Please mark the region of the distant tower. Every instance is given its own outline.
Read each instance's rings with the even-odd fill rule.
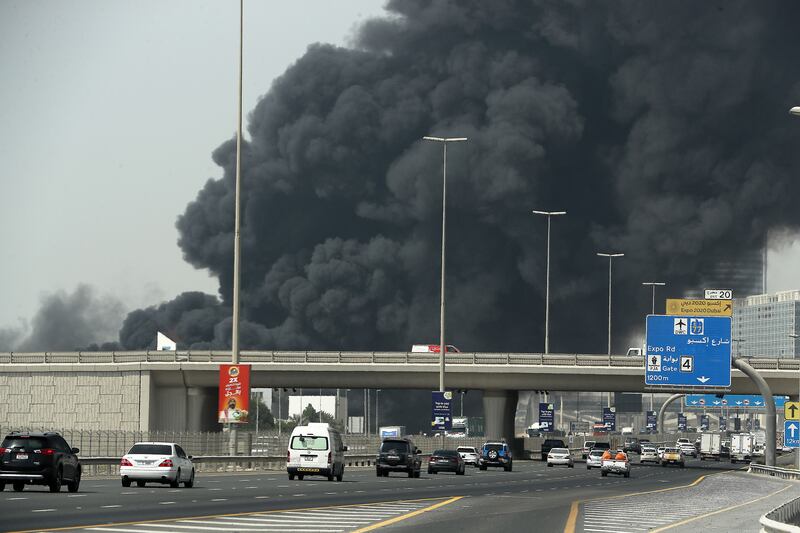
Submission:
[[[741,298],[761,294],[766,294],[767,288],[767,248],[766,241],[762,247],[741,253],[733,259],[720,261],[708,268],[702,270],[698,280],[697,288],[686,292],[685,296],[689,298],[703,298],[703,290],[712,288],[719,289],[731,289],[735,298]]]

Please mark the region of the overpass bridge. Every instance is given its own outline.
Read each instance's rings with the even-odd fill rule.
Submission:
[[[231,361],[230,351],[161,351],[0,353],[0,419],[21,426],[40,425],[101,424],[93,428],[218,430],[215,418],[219,364]],[[446,353],[446,386],[451,389],[483,390],[486,436],[513,438],[517,393],[521,390],[539,390],[597,392],[675,392],[674,388],[645,388],[644,381],[645,368],[643,356],[578,354],[503,353]],[[242,351],[239,362],[252,364],[251,387],[438,389],[439,354],[402,352],[264,351]],[[753,358],[747,360],[765,378],[774,394],[797,396],[800,360]],[[730,394],[759,394],[756,385],[743,373],[733,368]],[[67,422],[54,423],[48,413],[62,413]],[[696,393],[710,389],[695,388]]]

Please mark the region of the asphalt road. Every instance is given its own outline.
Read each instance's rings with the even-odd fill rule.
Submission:
[[[379,503],[384,506],[370,515],[394,520],[387,528],[429,531],[458,530],[472,532],[516,530],[564,531],[573,501],[617,494],[635,493],[690,483],[703,474],[730,468],[730,464],[693,461],[684,469],[634,465],[630,479],[617,476],[601,477],[598,470],[587,471],[584,464],[578,462],[573,470],[563,467],[548,468],[541,462],[516,461],[513,472],[468,468],[465,477],[444,473],[429,476],[424,470],[420,479],[409,479],[403,474],[393,474],[388,478],[377,478],[372,468],[353,468],[346,470],[343,483],[329,482],[323,478],[308,477],[290,482],[284,472],[266,472],[235,474],[198,474],[195,487],[188,489],[157,485],[123,488],[117,478],[84,480],[78,493],[49,493],[45,487],[29,486],[20,494],[8,488],[0,496],[0,531],[36,530],[169,519],[358,505],[364,509],[326,511],[328,515],[368,512]],[[117,531],[144,531],[131,525],[117,526]],[[190,525],[181,525],[174,529],[189,533]],[[157,529],[168,531],[170,526],[162,523]],[[265,520],[245,517],[237,520]],[[398,520],[406,512],[412,516]],[[224,526],[222,530],[232,530],[233,526]],[[300,514],[287,515],[297,520]],[[436,506],[423,512],[419,509]],[[410,501],[428,499],[422,503]]]

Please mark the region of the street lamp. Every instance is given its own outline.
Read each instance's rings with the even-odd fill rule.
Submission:
[[[652,297],[651,314],[655,315],[655,290],[656,286],[664,287],[667,284],[663,282],[642,282],[642,286],[652,286]]]
[[[439,391],[444,393],[445,389],[444,383],[445,363],[446,346],[445,343],[445,255],[446,233],[446,175],[447,153],[447,144],[451,142],[461,142],[469,140],[465,137],[442,137],[424,136],[423,140],[439,142],[443,145],[443,188],[442,211],[441,265],[440,296],[440,368]]]
[[[642,282],[642,286],[650,286],[652,289],[652,293],[651,314],[654,315],[655,313],[655,289],[657,285],[662,287],[667,284],[664,282]],[[654,407],[654,393],[651,392],[650,403],[650,410],[653,411]],[[646,350],[644,350],[643,353],[646,358]]]
[[[379,415],[379,395],[381,391],[381,389],[376,389],[376,434],[380,434]]]
[[[554,216],[566,215],[566,211],[553,211],[553,212],[533,210],[532,214],[542,215],[547,217],[547,243],[546,266],[546,305],[545,328],[545,335],[544,354],[549,354],[549,288],[550,266],[550,235],[551,217]]]
[[[795,340],[800,337],[800,335],[792,332],[788,334],[789,337]],[[797,467],[800,471],[800,450],[797,450]],[[800,399],[800,375],[799,373],[798,386],[798,399]],[[797,110],[796,114],[800,114],[800,107],[796,108],[792,108],[792,111]],[[793,345],[793,352],[795,351]]]
[[[790,109],[790,114],[797,116],[800,116],[800,106],[795,106]]]
[[[623,257],[625,253],[601,253],[599,252],[595,255],[602,257],[607,257],[609,261],[608,308],[608,356],[610,361],[611,351],[611,339],[612,295],[612,270],[611,266],[613,258]],[[611,408],[611,392],[608,392],[608,407]]]

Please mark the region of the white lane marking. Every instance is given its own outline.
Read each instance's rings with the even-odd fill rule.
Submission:
[[[268,496],[256,496],[255,499],[267,499],[271,497]]]
[[[245,489],[256,489],[259,487],[255,486],[247,486],[249,487],[245,487]]]
[[[230,531],[230,528],[224,527],[196,526],[186,526],[175,524],[149,524],[149,526],[154,527],[190,529],[216,531]],[[304,529],[290,528],[281,530],[271,529],[268,531],[286,531],[305,532],[312,533],[317,532],[334,533],[344,531],[343,529]]]
[[[35,513],[38,512],[52,512],[57,510],[54,508],[49,508],[47,509],[38,509],[30,511]]]
[[[116,508],[123,507],[120,505],[104,505],[100,507],[103,508]]]
[[[83,531],[110,531],[124,533],[162,533],[164,532],[161,530],[134,529],[114,528],[108,527],[94,527],[90,529],[86,529]]]
[[[85,494],[70,494],[72,495],[67,495],[68,498],[84,497],[88,495]]]
[[[207,490],[212,491],[221,491],[225,489],[220,488],[210,488]]]
[[[209,500],[215,502],[222,501],[227,501],[227,499],[225,498],[218,498],[214,499]]]
[[[174,504],[177,502],[171,501],[167,501],[165,502],[159,502],[160,505],[165,505]]]
[[[26,500],[29,498],[25,497],[12,497],[10,498],[6,498],[7,501]]]

